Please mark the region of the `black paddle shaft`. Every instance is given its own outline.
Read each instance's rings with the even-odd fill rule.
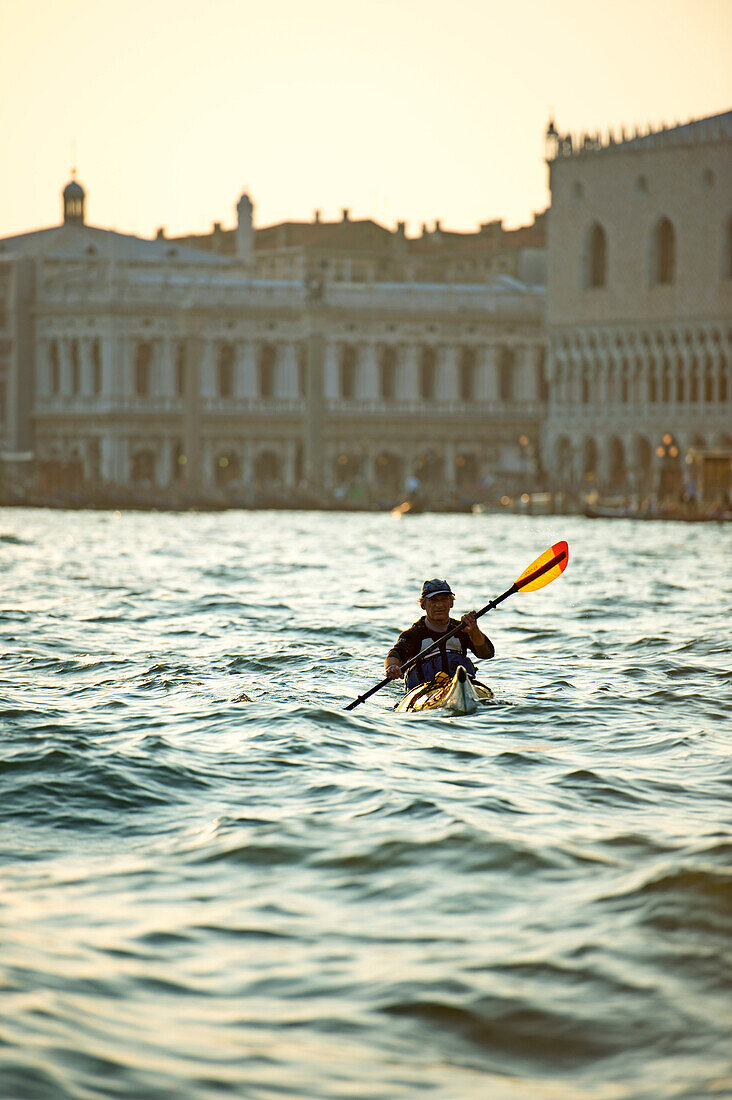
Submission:
[[[476,618],[493,609],[509,596],[534,581],[554,568],[567,558],[567,550],[562,550],[547,562],[533,572],[526,571],[509,589],[476,612]],[[432,653],[439,647],[441,643],[456,635],[463,627],[461,623],[447,634],[443,635],[433,644],[400,667],[400,671],[405,674],[420,660]],[[352,710],[378,691],[389,682],[391,678],[386,677],[368,691],[351,702],[343,709]]]
[[[405,675],[416,663],[437,650],[442,643],[456,635],[464,627],[461,623],[446,634],[441,636],[437,641],[400,667],[400,671]],[[351,702],[343,709],[351,710],[365,701],[391,681],[391,677],[386,677],[368,691]],[[519,590],[515,583],[509,589],[476,612],[476,619],[494,608],[509,596]]]

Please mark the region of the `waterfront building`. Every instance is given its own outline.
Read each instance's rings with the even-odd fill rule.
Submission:
[[[658,493],[666,497],[692,488],[684,462],[692,448],[730,449],[732,442],[732,111],[688,123],[641,134],[576,139],[558,133],[552,121],[547,133],[547,158],[550,172],[551,204],[548,239],[547,367],[550,384],[543,445],[558,487],[621,495]]]
[[[254,230],[252,201],[244,194],[238,203],[236,229],[199,238],[145,240],[87,225],[84,190],[74,179],[63,189],[63,225],[0,240],[0,318],[6,317],[0,348],[0,383],[5,389],[2,451],[32,451],[37,482],[43,492],[88,499],[130,488],[157,501],[212,498],[249,503],[344,499],[392,504],[408,492],[434,499],[476,498],[491,486],[530,487],[540,464],[538,441],[546,390],[544,375],[542,220],[524,230],[408,241],[401,226],[393,233],[375,223],[315,223],[313,248],[289,226]],[[413,251],[413,266],[382,260]],[[385,246],[359,248],[366,231]]]

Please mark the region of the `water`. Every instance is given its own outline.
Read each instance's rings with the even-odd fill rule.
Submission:
[[[622,1100],[732,1096],[726,963],[731,924],[730,528],[556,518],[252,513],[166,515],[0,511],[2,662],[0,666],[0,1096],[12,1100],[357,1098],[387,1100]],[[396,715],[392,686],[349,714],[341,707],[383,676],[383,657],[399,630],[417,618],[416,592],[425,576],[448,576],[463,611],[501,593],[534,558],[560,537],[570,542],[569,570],[541,592],[512,597],[482,621],[498,657],[482,668],[499,701],[479,714],[460,718]]]

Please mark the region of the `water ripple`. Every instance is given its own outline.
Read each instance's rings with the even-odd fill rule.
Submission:
[[[732,591],[728,529],[629,524],[617,529],[574,518],[419,516],[395,525],[388,516],[293,513],[155,514],[62,513],[15,509],[2,512],[2,569],[11,597],[0,611],[0,824],[2,951],[0,963],[0,1094],[11,1100],[216,1100],[226,1095],[257,1100],[417,1100],[687,1100],[732,1094],[725,958],[732,930],[729,716],[732,691],[724,591]],[[417,617],[416,595],[424,576],[448,575],[464,609],[505,590],[515,571],[560,537],[570,541],[573,561],[563,579],[536,594],[515,597],[483,621],[498,655],[482,672],[496,690],[496,704],[466,718],[395,714],[393,685],[351,713],[342,707],[383,675],[383,657],[399,630]]]

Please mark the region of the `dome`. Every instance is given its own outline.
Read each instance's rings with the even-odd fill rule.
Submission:
[[[74,177],[65,186],[62,193],[63,201],[63,213],[64,223],[70,223],[83,224],[84,218],[85,191]]]
[[[85,192],[82,186],[73,178],[64,188],[63,193],[64,198],[79,198],[83,199],[85,196]]]

